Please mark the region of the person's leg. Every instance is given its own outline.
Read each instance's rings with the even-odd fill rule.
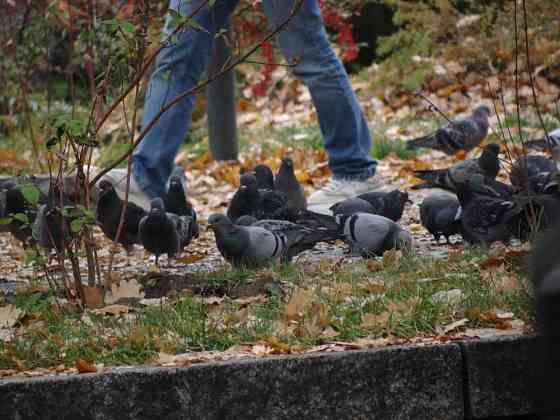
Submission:
[[[212,7],[205,7],[196,15],[195,20],[209,32],[189,28],[175,37],[159,54],[156,61],[156,67],[147,90],[142,123],[143,128],[157,115],[161,108],[179,95],[195,86],[206,68],[212,50],[215,32],[222,27],[237,4],[239,0],[217,0]],[[165,192],[165,186],[173,167],[173,161],[190,125],[192,108],[195,100],[194,95],[189,95],[163,114],[141,143],[133,157],[133,173],[135,180],[142,190],[150,197],[161,197]],[[170,7],[185,16],[190,14],[201,4],[203,0],[171,0]],[[169,17],[163,34],[167,36],[171,31]]]
[[[285,30],[277,35],[277,41],[282,53],[289,62],[298,62],[294,69],[294,74],[309,88],[317,113],[326,149],[329,155],[329,165],[333,173],[333,178],[354,181],[363,181],[375,174],[376,163],[369,154],[371,146],[371,139],[363,113],[351,87],[345,70],[341,62],[336,56],[329,43],[317,1],[313,0],[304,0],[301,8]],[[263,0],[263,6],[271,27],[275,27],[289,16],[295,0]]]

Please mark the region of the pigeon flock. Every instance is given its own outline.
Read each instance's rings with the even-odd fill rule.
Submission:
[[[527,149],[550,151],[552,156],[536,155],[523,156],[510,165],[510,185],[496,179],[502,166],[499,146],[492,143],[480,146],[487,136],[489,109],[483,106],[475,109],[469,117],[455,120],[433,133],[409,142],[408,148],[427,147],[450,154],[482,147],[479,157],[464,160],[444,169],[415,171],[415,176],[422,181],[411,189],[440,189],[427,194],[419,206],[421,223],[439,245],[442,236],[449,244],[451,235],[459,235],[469,244],[489,245],[496,241],[507,242],[513,238],[526,239],[535,231],[550,227],[560,216],[560,177],[557,164],[560,153],[560,130],[550,133],[547,138],[526,142]],[[407,204],[412,203],[406,190],[375,191],[348,198],[330,206],[331,215],[321,214],[308,210],[304,191],[294,174],[294,161],[285,156],[276,175],[268,166],[262,164],[240,175],[240,185],[231,200],[225,214],[212,214],[207,221],[208,229],[213,231],[217,248],[226,261],[236,267],[257,267],[277,262],[288,263],[296,256],[322,242],[343,241],[351,254],[365,257],[378,256],[391,249],[411,249],[412,235],[398,223]],[[197,214],[187,197],[183,169],[177,167],[169,179],[166,196],[153,199],[148,210],[129,202],[123,203],[109,180],[101,180],[96,187],[96,221],[102,232],[111,240],[120,244],[129,253],[136,244],[155,255],[156,267],[162,254],[166,254],[169,260],[181,254],[199,235]],[[6,181],[0,187],[0,231],[8,231],[26,247],[37,245],[50,252],[61,252],[71,237],[73,216],[66,210],[73,205],[72,197],[66,195],[54,184],[33,202],[27,200],[23,190],[28,181]]]

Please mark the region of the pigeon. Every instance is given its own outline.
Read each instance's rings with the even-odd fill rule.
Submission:
[[[458,187],[457,195],[462,209],[461,218],[461,233],[464,240],[471,244],[489,245],[499,241],[507,244],[519,227],[524,208],[524,204],[511,198],[505,198],[490,194],[484,184],[484,176],[476,174]]]
[[[406,145],[408,149],[425,148],[430,148],[441,151],[448,155],[453,155],[460,151],[469,152],[481,144],[488,134],[490,110],[487,106],[479,106],[467,117],[454,120],[449,124],[428,135],[408,141]]]
[[[496,144],[492,143],[485,146],[481,155],[479,158],[461,161],[449,168],[433,170],[419,170],[414,172],[416,177],[426,182],[415,185],[411,189],[439,188],[453,192],[457,192],[457,188],[464,183],[475,174],[479,174],[495,180],[500,168],[498,157],[501,148]]]
[[[217,246],[223,257],[235,267],[260,267],[278,261],[285,263],[290,261],[295,255],[304,250],[313,247],[315,243],[324,240],[331,240],[331,231],[323,232],[318,231],[286,221],[272,220],[264,220],[257,222],[261,226],[240,226],[235,224],[227,217],[221,214],[212,214],[208,220],[209,228],[214,231]]]
[[[57,185],[51,184],[49,190],[46,204],[40,205],[32,229],[33,236],[37,241],[40,246],[48,250],[54,249],[59,253],[63,252],[66,246],[71,239],[70,217],[64,214],[62,209],[71,204],[67,196],[62,196],[60,189]]]
[[[407,192],[396,189],[390,192],[378,191],[369,192],[359,195],[358,197],[370,203],[374,209],[374,213],[388,218],[396,222],[402,217],[404,209],[406,203],[411,203]]]
[[[193,222],[191,216],[178,216],[172,213],[167,213],[162,199],[160,198],[151,199],[151,208],[149,213],[140,220],[138,232],[140,241],[146,250],[156,255],[155,265],[158,265],[159,256],[162,254],[167,254],[168,258],[173,258],[185,247],[190,243],[192,230],[189,224]]]
[[[560,127],[548,133],[549,142],[546,137],[541,138],[527,141],[524,144],[524,146],[530,149],[544,151],[560,146]]]
[[[234,195],[230,203],[227,211],[227,215],[230,220],[235,220],[244,215],[251,215],[255,216],[257,215],[260,202],[260,196],[257,185],[256,177],[250,173],[243,173],[240,178],[240,186]]]
[[[278,172],[274,181],[274,186],[276,190],[282,192],[287,198],[287,206],[290,208],[294,208],[300,210],[305,210],[307,207],[307,202],[305,197],[303,188],[295,177],[293,160],[288,157],[284,157]]]
[[[257,222],[258,220],[257,218],[251,215],[245,215],[238,218],[234,223],[240,226],[250,226]]]
[[[188,201],[183,184],[183,180],[182,176],[183,170],[179,167],[181,174],[172,174],[169,180],[169,187],[164,202],[165,208],[168,213],[172,213],[178,216],[186,216],[191,218],[192,222],[190,225],[191,229],[190,235],[196,239],[199,235],[199,227],[197,221],[197,215],[191,203]]]
[[[361,198],[357,197],[353,197],[345,200],[341,202],[337,203],[330,207],[330,209],[335,216],[338,215],[350,216],[358,212],[365,213],[375,214],[376,212],[374,207],[367,201]]]
[[[557,168],[556,163],[546,156],[538,155],[534,155],[530,156],[522,156],[515,162],[513,164],[510,171],[510,180],[513,186],[536,193],[541,192],[549,180],[551,175],[557,172]]]
[[[21,190],[21,185],[12,180],[4,183],[2,192],[4,203],[3,217],[10,218],[10,222],[3,226],[3,229],[8,231],[26,247],[33,244],[35,241],[32,234],[32,226],[36,217],[37,209],[26,200]]]
[[[456,234],[460,233],[461,225],[461,207],[459,201],[455,195],[447,192],[433,192],[424,198],[420,206],[420,217],[422,225],[433,235],[435,240],[439,243],[440,237],[444,236],[448,244],[450,243],[449,237]]]
[[[391,220],[383,216],[365,213],[357,213],[349,217],[345,216],[337,216],[339,222],[343,229],[345,240],[349,245],[352,253],[368,257],[378,255],[382,255],[385,251],[393,249],[409,249],[412,244],[412,238],[409,232],[405,231],[397,224]]]
[[[254,174],[256,178],[257,182],[257,188],[260,190],[274,190],[274,176],[272,171],[270,167],[264,164],[260,164],[254,167]]]
[[[104,234],[110,239],[114,241],[121,218],[123,203],[120,199],[111,183],[106,180],[101,180],[98,186],[100,191],[98,195],[98,203],[96,213],[97,220]],[[118,242],[129,252],[132,248],[134,244],[140,244],[138,233],[140,220],[147,214],[142,208],[129,201],[126,206],[123,224]]]

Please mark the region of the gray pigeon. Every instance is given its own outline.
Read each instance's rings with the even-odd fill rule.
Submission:
[[[548,133],[548,141],[546,137],[538,139],[530,140],[524,143],[525,147],[530,149],[543,151],[560,146],[560,128],[558,128]]]
[[[460,217],[461,215],[461,207],[458,198],[453,194],[446,192],[433,192],[424,198],[420,206],[420,217],[422,225],[433,235],[435,240],[439,243],[440,237],[444,236],[449,244],[449,236],[460,233],[461,223]]]
[[[161,254],[167,254],[169,258],[173,258],[185,247],[189,244],[192,238],[192,229],[190,224],[194,222],[190,216],[178,216],[174,214],[166,212],[162,198],[156,198],[151,201],[151,208],[149,213],[140,220],[138,229],[139,239],[144,248],[156,256],[156,265]]]
[[[278,172],[274,181],[274,186],[276,190],[284,194],[287,199],[287,206],[292,209],[305,210],[307,207],[307,203],[302,186],[300,184],[295,176],[293,160],[288,157],[284,157]]]
[[[358,212],[365,213],[375,214],[375,208],[367,201],[361,198],[357,197],[352,197],[354,198],[349,198],[341,202],[337,203],[330,207],[330,209],[334,215],[341,215],[350,216]]]
[[[225,216],[220,214],[212,214],[208,220],[208,225],[214,232],[217,246],[223,257],[235,267],[257,267],[269,264],[277,261],[288,262],[298,253],[310,248],[316,243],[322,240],[330,240],[330,232],[324,233],[286,221],[272,220],[265,220],[257,222],[260,226],[238,226]]]
[[[240,226],[250,226],[257,222],[258,220],[257,218],[251,215],[246,215],[239,217],[234,223]]]
[[[475,174],[480,174],[491,179],[495,179],[500,169],[500,164],[498,158],[500,149],[497,144],[492,143],[485,146],[480,157],[476,159],[470,159],[462,161],[448,168],[433,170],[421,170],[415,171],[415,176],[426,182],[415,185],[411,189],[439,188],[453,192],[457,192],[457,187],[463,184]]]
[[[460,151],[470,151],[482,143],[488,134],[490,110],[487,106],[478,106],[470,116],[454,120],[449,124],[428,135],[408,141],[407,146],[408,149],[424,148],[430,148],[441,151],[448,155],[453,155]]]
[[[393,249],[409,249],[412,244],[412,238],[410,234],[393,221],[383,216],[365,213],[357,213],[349,217],[341,216],[337,216],[343,229],[345,240],[349,245],[353,254],[357,254],[366,257],[377,255],[382,255],[385,251]]]
[[[539,155],[534,155],[530,156],[522,156],[515,162],[513,164],[510,171],[510,180],[513,186],[535,193],[541,192],[553,174],[557,172],[557,167],[555,162],[551,159],[545,156]]]

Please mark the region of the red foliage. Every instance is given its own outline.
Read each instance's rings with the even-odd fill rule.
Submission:
[[[334,40],[338,46],[342,49],[341,58],[344,62],[351,62],[357,58],[359,48],[354,40],[352,32],[352,26],[349,22],[349,16],[344,7],[331,0],[319,0],[319,4],[321,8],[325,25],[328,29],[334,33]],[[237,40],[241,47],[245,47],[258,41],[264,32],[266,25],[266,19],[263,14],[257,11],[259,1],[251,0],[249,8],[244,8],[243,13],[236,16],[236,24],[234,25],[237,35]],[[262,77],[260,81],[253,85],[251,89],[254,95],[258,96],[262,96],[266,95],[271,84],[271,75],[275,68],[274,54],[272,44],[266,43],[261,46],[261,56],[264,62],[261,72]],[[361,7],[362,0],[353,0],[351,5],[355,8],[354,13],[358,13]],[[346,4],[346,10],[350,7]]]

